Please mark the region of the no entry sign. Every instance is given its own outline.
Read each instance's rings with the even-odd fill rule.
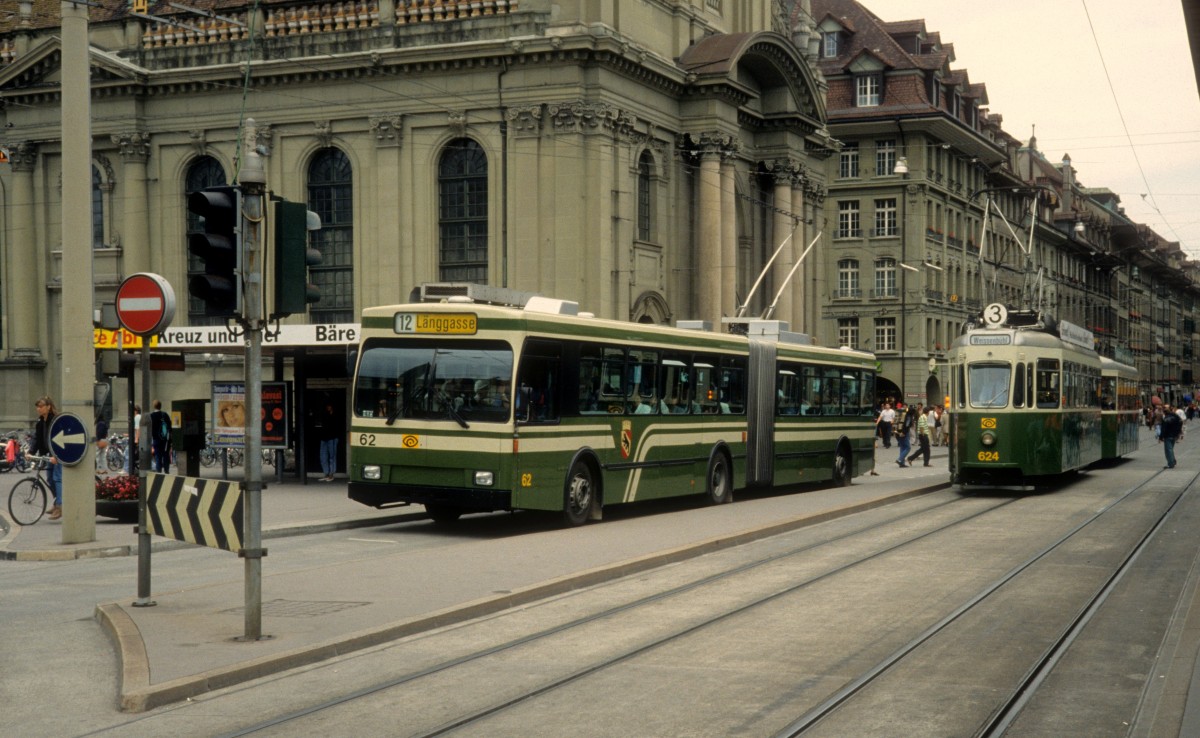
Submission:
[[[116,308],[117,316],[122,327],[134,334],[143,337],[158,334],[172,322],[175,310],[175,296],[172,286],[160,275],[149,273],[137,273],[126,278],[119,287],[116,296]]]

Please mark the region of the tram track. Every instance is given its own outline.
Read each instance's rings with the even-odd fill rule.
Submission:
[[[886,527],[903,523],[947,507],[960,505],[974,497],[951,497],[926,507],[922,507],[838,535],[750,561],[657,593],[612,607],[513,639],[491,647],[472,652],[362,688],[319,704],[276,717],[225,735],[229,738],[255,734],[451,669],[513,649],[550,638],[592,623],[691,592],[771,564],[860,536],[868,536]],[[634,649],[579,670],[501,704],[492,706],[420,734],[434,736],[464,726],[549,691],[558,688],[708,626],[751,609],[755,606],[806,586],[894,549],[1016,502],[1017,498],[1006,498],[933,530],[925,531],[868,557],[859,559],[781,592],[775,592],[761,600],[715,616],[682,631],[672,633]],[[471,625],[465,624],[448,629],[455,630]]]
[[[819,550],[871,539],[880,545],[785,585],[764,591],[686,622],[672,622],[669,627],[577,663],[565,663],[555,675],[515,686],[509,692],[465,700],[446,707],[439,719],[410,718],[395,734],[431,736],[453,733],[493,732],[493,721],[571,689],[602,679],[604,674],[694,638],[714,637],[719,624],[735,622],[863,566],[897,554],[918,544],[964,527],[987,525],[986,518],[1028,498],[946,497],[933,504],[905,506],[904,512],[818,540],[792,546],[640,598],[635,598],[492,645],[442,659],[325,701],[257,722],[229,735],[281,734],[298,726],[319,726],[335,717],[322,717],[348,708],[362,714],[359,703],[378,705],[422,699],[406,695],[404,690],[427,679],[445,679],[447,674],[478,668],[488,660],[535,661],[545,657],[520,655],[533,648],[572,652],[566,645],[554,646],[556,640],[584,639],[579,632],[604,627],[606,622],[654,621],[656,612],[671,602],[728,585],[730,581],[801,558],[814,558]],[[819,700],[803,697],[812,707],[777,735],[801,735],[852,704],[857,696],[907,657],[1097,520],[1156,479],[1157,475],[1119,494],[1050,543],[994,579],[917,636]],[[1072,629],[1082,629],[1123,573],[1124,569],[1109,575],[1104,586],[1094,593],[1037,663],[991,713],[976,735],[999,735],[1042,680],[1074,639]],[[478,626],[467,623],[442,630],[442,637]],[[1139,556],[1136,550],[1125,557],[1126,568]],[[1177,503],[1179,498],[1158,519],[1158,527]],[[1143,543],[1154,536],[1154,528],[1142,536]],[[474,683],[480,678],[467,676],[464,681]],[[445,687],[430,686],[434,694]],[[501,726],[494,734],[507,734]],[[897,530],[912,526],[900,536]],[[528,612],[541,604],[522,608]]]
[[[1061,548],[1064,544],[1132,495],[1158,478],[1160,471],[1108,504],[980,591],[955,610],[798,719],[776,734],[777,738],[792,737],[802,735],[849,702],[856,695],[918,648],[946,630],[949,626],[1035,564]],[[1119,566],[1081,607],[1059,635],[975,732],[974,736],[1000,736],[1008,729],[1035,692],[1113,591],[1116,584],[1125,576],[1148,543],[1177,508],[1183,497],[1199,478],[1197,473],[1129,552]]]

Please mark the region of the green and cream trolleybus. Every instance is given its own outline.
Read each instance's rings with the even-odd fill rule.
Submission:
[[[734,490],[827,481],[843,486],[872,467],[873,451],[874,356],[865,352],[810,346],[775,321],[738,320],[727,333],[601,319],[578,313],[576,303],[523,294],[489,300],[456,295],[437,302],[415,301],[433,285],[425,285],[410,304],[364,309],[353,387],[349,497],[372,507],[422,503],[435,522],[451,522],[464,513],[518,509],[560,511],[571,526],[599,518],[607,505],[695,493],[716,504],[729,501]],[[503,290],[481,288],[476,295],[498,295]]]

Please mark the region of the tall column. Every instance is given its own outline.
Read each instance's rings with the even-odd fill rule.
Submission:
[[[111,135],[111,141],[118,145],[123,164],[123,208],[121,225],[123,257],[122,273],[129,274],[145,271],[154,271],[150,258],[149,216],[147,182],[147,165],[150,147],[148,132],[132,131]]]
[[[92,234],[90,93],[88,27],[88,7],[64,0],[60,4],[62,44],[62,224],[62,381],[61,409],[76,414],[89,430],[94,420],[93,380],[94,376],[94,354],[91,319],[93,308],[93,241]],[[77,543],[95,541],[94,444],[88,444],[83,460],[62,470],[62,543]]]
[[[790,236],[795,220],[788,214],[791,207],[794,166],[789,161],[777,161],[773,167],[774,197],[773,225],[774,241],[772,253],[787,239],[787,243],[781,250],[773,268],[772,286],[767,300],[774,300],[779,295],[773,315],[775,319],[789,322],[789,329],[796,330],[797,326],[794,321],[796,309],[794,298],[796,285],[799,275],[792,275],[792,279],[784,286],[802,250],[798,247],[797,236]]]
[[[35,225],[34,168],[37,158],[37,144],[21,142],[10,146],[10,161],[13,169],[12,218],[10,234],[10,255],[5,265],[4,284],[9,293],[9,345],[13,355],[36,356],[40,354],[39,337],[44,332],[40,322],[48,312],[45,294],[39,294],[38,285],[44,283],[37,277],[40,272],[30,275],[28,266],[39,263],[37,229]]]
[[[721,307],[721,222],[721,181],[719,148],[710,142],[701,153],[698,199],[699,203],[698,258],[694,266],[694,288],[696,292],[696,318],[714,322],[714,327],[719,324]]]
[[[722,182],[721,219],[721,296],[719,305],[722,316],[735,316],[737,309],[737,269],[738,239],[736,209],[735,147],[731,146],[723,157],[721,167]],[[713,325],[716,330],[721,330],[719,322]]]
[[[794,331],[807,333],[815,337],[815,322],[818,318],[806,299],[810,291],[808,287],[816,260],[817,245],[808,254],[793,281],[794,308],[788,319]],[[795,230],[792,242],[793,253],[799,258],[803,255],[810,239],[809,230],[806,226],[807,216],[803,185],[803,175],[799,173],[792,178],[790,194],[792,214],[800,220],[792,224]]]

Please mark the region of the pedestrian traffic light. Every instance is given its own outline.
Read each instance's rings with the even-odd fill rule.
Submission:
[[[322,255],[318,250],[309,246],[308,232],[321,229],[320,216],[306,208],[305,204],[280,200],[274,202],[275,277],[273,317],[281,317],[307,311],[307,305],[321,301],[321,290],[309,280],[308,267],[322,264]]]
[[[204,262],[204,274],[191,276],[188,284],[189,294],[205,302],[205,316],[228,317],[240,315],[242,306],[241,254],[242,250],[241,229],[241,191],[235,186],[217,186],[193,192],[188,197],[188,210],[203,219],[200,229],[188,232],[188,250]]]

